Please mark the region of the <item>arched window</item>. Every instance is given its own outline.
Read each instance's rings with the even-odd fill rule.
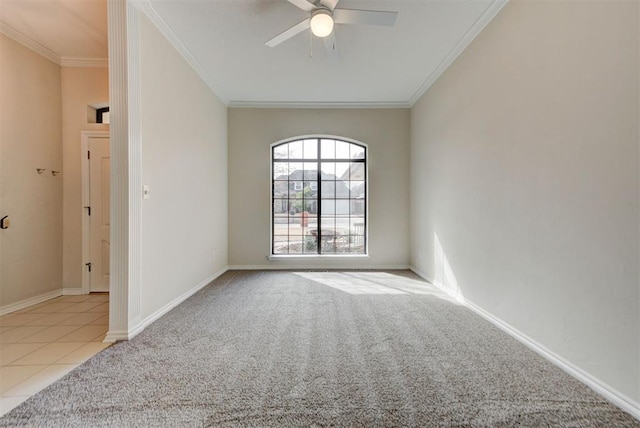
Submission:
[[[272,255],[290,254],[366,254],[367,196],[367,148],[363,145],[332,138],[318,137],[301,139],[272,145]]]

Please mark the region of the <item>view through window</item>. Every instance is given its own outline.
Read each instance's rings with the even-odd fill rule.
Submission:
[[[273,255],[286,254],[366,254],[366,170],[366,147],[359,144],[328,138],[305,138],[272,146],[272,251]]]

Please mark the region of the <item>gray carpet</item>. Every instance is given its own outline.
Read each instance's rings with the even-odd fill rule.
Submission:
[[[228,272],[130,341],[110,347],[0,419],[0,426],[146,427],[151,426],[189,427],[218,426],[307,426],[570,427],[640,427],[639,422],[470,311],[447,300],[441,293],[409,272],[355,272],[331,273],[249,272]]]

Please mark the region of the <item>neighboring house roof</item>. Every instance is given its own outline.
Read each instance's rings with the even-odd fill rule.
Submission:
[[[276,181],[282,181],[283,183],[288,180],[290,185],[286,187],[276,185],[274,188],[274,197],[286,197],[291,192],[293,183],[297,181],[307,183],[316,181],[318,172],[317,170],[297,170],[289,174],[283,174],[276,177]],[[350,196],[349,188],[345,182],[333,174],[328,174],[321,171],[321,179],[325,182],[325,186],[329,182],[335,182],[335,194],[330,197],[345,198],[349,198]],[[316,190],[312,190],[311,197],[317,197],[317,188]]]

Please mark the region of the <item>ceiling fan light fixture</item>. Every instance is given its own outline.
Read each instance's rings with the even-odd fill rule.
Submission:
[[[325,37],[332,33],[334,22],[331,12],[327,10],[323,9],[318,9],[312,13],[310,24],[311,30],[314,35],[318,37]]]

